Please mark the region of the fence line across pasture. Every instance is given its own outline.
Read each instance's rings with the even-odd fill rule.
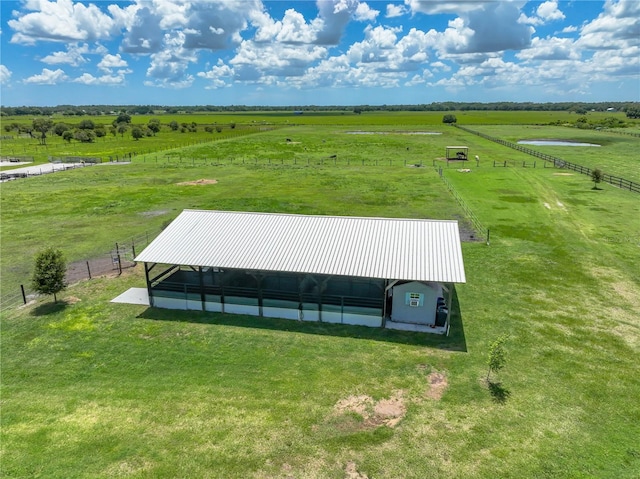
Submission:
[[[438,168],[438,174],[451,194],[461,207],[469,219],[478,234],[486,243],[488,246],[490,243],[490,229],[484,226],[482,223],[455,188],[451,182],[444,176],[442,167]]]
[[[146,232],[114,243],[112,249],[108,252],[103,252],[92,255],[90,259],[82,259],[68,263],[65,280],[70,285],[81,281],[88,280],[107,275],[120,275],[124,270],[136,266],[134,258],[143,248],[147,246],[160,231]],[[0,313],[23,305],[40,296],[31,286],[29,278],[24,278],[21,284],[16,284],[8,293],[3,289],[0,301]]]
[[[467,132],[502,145],[542,159],[548,162],[552,162],[557,168],[565,168],[586,175],[591,175],[593,170],[587,167],[566,161],[560,158],[531,149],[518,144],[497,138],[491,136],[460,125],[454,125],[455,127]],[[602,181],[609,183],[622,189],[626,189],[633,192],[640,193],[640,184],[620,177],[604,173],[602,176]]]

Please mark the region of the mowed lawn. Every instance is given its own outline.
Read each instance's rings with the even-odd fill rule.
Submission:
[[[640,352],[640,197],[607,185],[596,191],[586,176],[549,168],[497,168],[472,166],[469,174],[446,168],[444,173],[482,222],[491,228],[491,245],[464,243],[467,284],[456,287],[458,308],[449,338],[363,328],[164,310],[108,302],[127,288],[145,285],[140,267],[117,278],[102,278],[74,285],[61,295],[65,301],[55,306],[49,299],[2,315],[2,476],[7,477],[57,477],[452,478],[636,478],[640,469],[640,377],[636,361]],[[371,165],[366,138],[307,132],[282,148],[300,148],[298,160],[255,164],[210,166],[175,164],[139,160],[108,181],[90,169],[32,179],[3,190],[3,255],[20,262],[19,243],[35,250],[54,224],[64,220],[76,225],[75,242],[89,252],[89,243],[150,225],[158,227],[184,207],[308,213],[451,218],[462,214],[433,169],[403,166],[416,160],[413,145],[384,143],[385,134],[368,136],[398,161],[394,166]],[[484,155],[500,157],[506,149],[471,135],[425,139],[425,162],[442,150],[437,142],[467,144]],[[490,389],[485,381],[488,344],[506,333],[507,364]],[[5,230],[5,200],[22,200],[23,215],[11,214]],[[286,141],[274,133],[260,137],[266,152]],[[215,186],[181,186],[176,183],[208,177],[220,180]],[[322,164],[324,149],[337,152],[336,165]],[[318,150],[308,166],[301,163],[312,147]],[[167,211],[151,218],[140,214],[149,211]],[[338,163],[350,153],[355,164]],[[42,202],[26,203],[38,191]],[[11,249],[5,249],[6,230],[10,232]],[[345,150],[351,140],[359,147]]]

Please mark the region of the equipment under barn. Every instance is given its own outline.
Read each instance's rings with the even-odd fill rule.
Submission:
[[[448,333],[452,284],[466,282],[457,221],[325,216],[217,211],[185,210],[146,248],[134,259],[144,263],[150,305],[162,308],[200,310],[302,320]]]

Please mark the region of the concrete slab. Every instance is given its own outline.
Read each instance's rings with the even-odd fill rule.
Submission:
[[[148,292],[146,288],[131,288],[112,300],[110,301],[113,303],[119,303],[140,305],[144,305],[149,306],[149,301]]]
[[[387,320],[385,326],[388,329],[417,332],[422,332],[436,334],[446,334],[446,327],[433,327],[428,325],[424,325],[412,323],[396,322]]]

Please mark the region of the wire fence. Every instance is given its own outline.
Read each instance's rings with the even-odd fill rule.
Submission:
[[[444,175],[441,166],[438,170],[438,174],[451,194],[461,207],[468,218],[479,237],[489,245],[490,243],[490,229],[484,226],[477,216],[468,205],[449,180]]]
[[[136,265],[134,259],[138,253],[152,241],[159,231],[146,232],[114,243],[110,251],[92,255],[90,259],[78,260],[67,264],[66,279],[67,284],[72,284],[82,281],[110,275],[120,275],[123,271]],[[26,304],[40,296],[37,292],[32,289],[30,279],[26,276],[20,284],[16,284],[8,291],[3,288],[0,304],[0,313]]]
[[[556,167],[568,169],[586,175],[591,175],[593,170],[587,167],[566,161],[556,157],[525,147],[521,145],[497,138],[491,136],[459,125],[453,125],[456,127],[467,132],[502,145],[542,159],[545,161],[552,162]],[[620,177],[604,173],[601,180],[613,185],[633,192],[640,193],[640,184]]]

